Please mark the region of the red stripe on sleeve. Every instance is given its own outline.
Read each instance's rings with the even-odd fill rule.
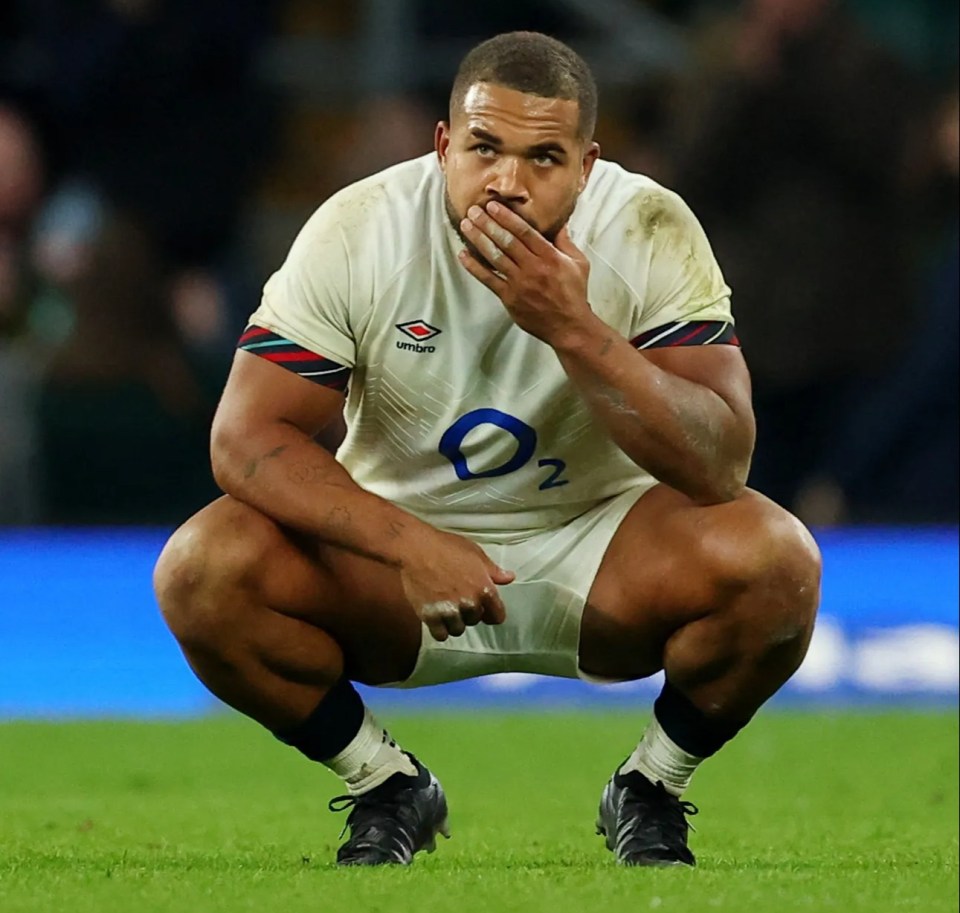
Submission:
[[[677,340],[670,342],[668,347],[678,346],[682,345],[686,342],[704,331],[707,324],[701,323],[698,327],[686,335]]]
[[[238,344],[242,344],[256,338],[266,335],[271,335],[271,331],[253,325],[245,330],[241,337]]]
[[[273,362],[323,361],[327,361],[327,359],[305,350],[294,352],[258,352],[257,354],[266,359]]]

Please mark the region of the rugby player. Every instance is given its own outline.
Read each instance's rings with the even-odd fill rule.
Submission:
[[[436,125],[435,151],[350,185],[323,203],[302,229],[243,333],[212,429],[212,468],[224,495],[175,531],[156,565],[155,586],[162,612],[194,672],[214,694],[344,780],[350,832],[336,859],[346,865],[405,864],[447,831],[447,801],[437,778],[416,755],[398,745],[365,706],[353,684],[409,688],[511,670],[613,683],[666,673],[648,728],[602,790],[597,826],[619,863],[634,865],[695,864],[686,840],[692,805],[681,798],[697,766],[728,742],[799,666],[810,640],[818,601],[820,561],[813,539],[794,517],[745,485],[754,439],[749,377],[733,326],[729,291],[700,224],[676,193],[600,158],[594,134],[598,96],[589,68],[571,48],[542,34],[519,32],[495,36],[466,54],[452,86],[448,121]],[[314,438],[343,413],[348,431],[334,458]]]

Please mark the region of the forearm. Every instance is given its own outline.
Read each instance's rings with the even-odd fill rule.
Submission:
[[[644,470],[702,504],[733,500],[743,491],[753,442],[752,426],[746,425],[716,391],[661,369],[597,317],[553,345],[564,370],[620,448]]]
[[[393,567],[403,567],[405,554],[425,540],[424,533],[434,528],[385,500],[362,489],[330,453],[293,425],[277,421],[254,434],[215,432],[211,449],[215,480],[226,493],[256,508],[285,526],[314,536],[327,543]]]

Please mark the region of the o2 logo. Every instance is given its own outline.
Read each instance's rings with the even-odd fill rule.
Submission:
[[[537,434],[535,429],[516,417],[492,408],[480,408],[464,414],[453,423],[442,435],[438,448],[439,452],[451,462],[459,479],[466,480],[503,476],[516,471],[526,465],[535,453],[537,442]],[[517,443],[517,449],[511,458],[498,466],[478,472],[471,471],[462,448],[464,440],[469,433],[482,425],[493,425],[512,435]],[[540,491],[565,485],[570,481],[561,477],[567,466],[561,459],[548,458],[539,460],[537,465],[552,471],[538,486]]]

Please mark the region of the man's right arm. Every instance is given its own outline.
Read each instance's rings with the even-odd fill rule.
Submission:
[[[388,502],[360,488],[333,456],[312,439],[339,416],[345,399],[341,392],[309,381],[258,356],[238,350],[214,421],[211,439],[211,458],[216,483],[227,493],[265,513],[283,525],[316,536],[323,541],[393,567],[400,567],[411,544],[433,528]]]
[[[344,399],[342,392],[315,383],[254,354],[238,350],[213,424],[211,454],[214,477],[223,491],[274,519],[280,524],[314,536],[326,543],[398,569],[408,599],[438,640],[462,632],[461,615],[468,623],[502,621],[504,611],[495,587],[513,578],[499,569],[471,541],[438,530],[387,501],[359,487],[331,454],[313,440],[315,436],[341,413]],[[475,605],[475,613],[461,610],[472,601]]]

